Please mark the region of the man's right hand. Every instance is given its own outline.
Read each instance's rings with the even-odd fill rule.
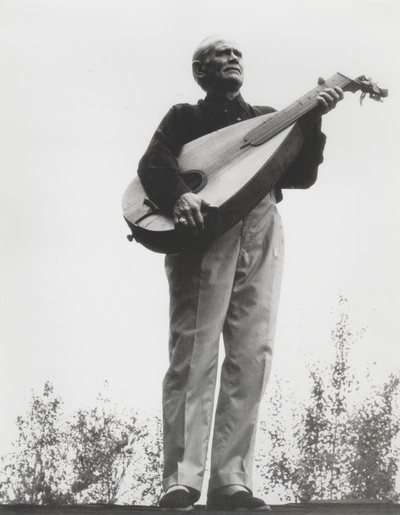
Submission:
[[[178,231],[186,233],[189,235],[196,236],[204,232],[204,222],[203,213],[211,211],[218,208],[211,205],[203,199],[193,193],[189,192],[180,196],[176,202],[173,211],[173,219],[175,227]]]

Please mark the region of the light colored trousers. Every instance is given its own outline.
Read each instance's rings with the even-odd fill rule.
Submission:
[[[216,411],[212,446],[209,491],[231,484],[240,484],[252,491],[252,476],[254,447],[260,401],[263,396],[270,371],[283,265],[283,234],[280,216],[277,210],[274,193],[270,193],[242,221],[212,243],[204,253],[184,253],[166,256],[166,269],[170,290],[170,365],[163,383],[164,453],[164,489],[177,484],[185,485],[201,492],[210,434],[218,366],[219,339],[222,332],[225,349],[225,359],[222,366],[220,388]]]

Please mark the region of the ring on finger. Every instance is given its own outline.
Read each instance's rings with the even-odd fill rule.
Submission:
[[[178,218],[178,222],[181,223],[185,223],[186,221],[187,220],[183,217],[179,217],[181,218]]]

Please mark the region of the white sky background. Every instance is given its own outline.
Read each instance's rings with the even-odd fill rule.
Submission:
[[[39,394],[48,378],[70,408],[91,403],[106,378],[117,396],[134,406],[156,410],[160,407],[161,383],[167,364],[168,297],[162,257],[126,240],[128,229],[122,217],[121,198],[158,123],[172,104],[183,102],[195,103],[203,95],[191,76],[191,55],[200,40],[219,32],[237,41],[243,50],[246,73],[243,95],[249,103],[283,108],[315,86],[318,76],[327,78],[338,71],[352,77],[368,74],[391,91],[383,105],[367,99],[360,109],[358,95],[347,93],[344,101],[322,122],[328,141],[318,182],[311,190],[286,193],[280,208],[284,221],[287,251],[273,373],[285,379],[301,377],[310,354],[321,359],[331,352],[330,332],[336,324],[339,293],[348,297],[355,329],[368,328],[354,352],[358,362],[374,362],[381,377],[400,363],[400,249],[398,193],[400,189],[399,54],[400,3],[396,1],[338,0],[211,0],[0,0],[0,122],[1,230],[0,329],[0,452],[6,451],[15,435],[15,418],[24,412],[32,388]]]

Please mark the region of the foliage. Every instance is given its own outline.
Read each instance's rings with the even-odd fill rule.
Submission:
[[[17,421],[18,429],[18,438],[14,445],[14,452],[3,458],[3,468],[0,492],[0,500],[7,501],[11,497],[15,503],[44,504],[69,503],[72,499],[67,487],[67,479],[68,473],[64,465],[68,458],[67,434],[62,422],[61,398],[55,396],[51,384],[46,382],[42,397],[33,394],[30,402],[29,409],[26,417],[18,417]]]
[[[105,383],[105,393],[99,395],[95,407],[91,409],[80,409],[68,420],[63,413],[61,399],[55,395],[51,384],[46,382],[42,396],[32,395],[29,412],[25,416],[17,419],[19,435],[14,445],[14,451],[2,459],[3,466],[0,478],[0,502],[7,503],[51,504],[104,503],[126,502],[133,504],[140,502],[156,502],[160,489],[160,479],[161,455],[159,418],[155,419],[156,424],[149,420],[140,422],[137,413],[112,403],[108,395],[108,385]],[[147,476],[146,489],[143,488],[143,470]]]
[[[283,501],[306,501],[326,499],[354,499],[399,500],[395,482],[398,469],[399,448],[395,445],[400,433],[400,420],[397,402],[400,385],[400,374],[393,374],[382,384],[375,384],[371,375],[367,376],[369,394],[363,398],[349,358],[355,339],[349,325],[346,299],[340,298],[342,311],[331,337],[335,353],[331,363],[324,367],[319,363],[309,365],[310,396],[301,402],[297,402],[295,393],[277,381],[269,405],[268,423],[261,421],[261,447],[256,459],[256,465],[263,480],[263,491],[268,494],[274,493]],[[56,395],[51,383],[46,383],[42,396],[32,394],[27,414],[17,418],[18,436],[11,453],[1,458],[0,477],[0,503],[59,504],[101,503],[156,504],[161,493],[162,443],[161,421],[159,416],[145,419],[138,412],[111,401],[107,383],[93,408],[81,408],[67,418],[64,412],[62,400]]]
[[[85,503],[95,502],[113,504],[116,500],[123,480],[132,462],[134,455],[133,442],[137,439],[142,439],[145,434],[144,429],[136,426],[137,420],[135,414],[130,414],[123,421],[121,415],[117,413],[115,405],[111,404],[109,399],[100,397],[98,405],[91,410],[81,409],[76,413],[70,426],[72,439],[74,443],[74,456],[72,460],[72,465],[76,478],[72,485],[72,492],[80,502]]]
[[[358,384],[350,367],[349,354],[355,341],[349,326],[347,301],[342,297],[339,302],[342,309],[337,326],[332,333],[335,355],[333,362],[325,369],[319,364],[308,367],[311,382],[310,397],[305,402],[291,405],[291,417],[294,425],[289,429],[277,424],[276,418],[282,407],[282,392],[274,392],[271,401],[270,426],[262,425],[261,429],[271,454],[260,471],[269,486],[264,488],[264,492],[277,491],[279,496],[283,490],[285,500],[308,501],[326,499],[361,499],[399,500],[395,482],[398,469],[397,462],[399,454],[395,441],[400,431],[398,411],[394,407],[399,388],[399,375],[393,375],[382,385],[372,384],[369,376],[370,392],[366,398],[361,399]],[[289,453],[287,439],[293,437],[294,448]]]
[[[137,489],[140,493],[140,500],[146,504],[155,504],[155,501],[158,501],[162,492],[162,485],[161,480],[162,476],[163,454],[162,429],[162,422],[160,416],[156,415],[153,419],[147,421],[148,435],[143,441],[141,447],[141,452],[137,454],[140,460],[136,477]]]
[[[334,499],[341,497],[345,486],[346,471],[350,464],[348,460],[350,449],[347,437],[349,429],[348,410],[348,398],[352,391],[352,387],[355,383],[349,372],[348,358],[350,348],[354,342],[351,332],[348,327],[348,313],[342,312],[336,327],[332,334],[335,351],[335,358],[328,371],[326,380],[318,367],[310,371],[312,386],[310,403],[304,407],[304,414],[296,429],[295,435],[301,453],[296,467],[295,480],[298,486],[298,495],[300,499],[310,501],[313,497]]]
[[[268,427],[264,420],[261,420],[261,440],[255,460],[256,467],[263,481],[263,491],[268,495],[273,491],[281,501],[290,501],[292,497],[291,493],[292,487],[292,479],[294,472],[293,465],[294,461],[293,452],[293,434],[288,434],[287,425],[287,418],[285,414],[281,383],[278,380],[274,386],[274,391],[273,398],[269,405]]]
[[[348,497],[353,498],[366,497],[370,499],[381,499],[398,501],[400,497],[396,490],[395,480],[398,468],[399,449],[392,445],[400,430],[400,423],[399,418],[394,412],[393,407],[400,380],[399,375],[391,375],[388,381],[379,388],[375,388],[373,396],[366,398],[350,421],[350,429],[352,453],[351,461],[352,467],[349,472],[348,479],[351,493]]]

